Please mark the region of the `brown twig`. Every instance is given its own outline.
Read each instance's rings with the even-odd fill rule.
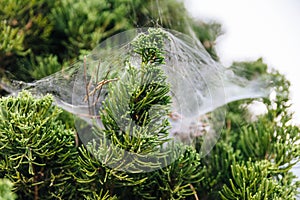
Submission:
[[[33,179],[33,183],[35,184],[34,187],[34,200],[38,200],[39,198],[39,196],[38,189],[39,191],[38,184],[36,184],[38,181],[38,173],[36,173],[35,165],[33,164],[32,163],[33,176],[34,174]],[[30,155],[32,154],[31,150],[32,151],[30,147],[29,152],[30,150]]]
[[[97,103],[100,97],[102,89],[102,86],[101,89],[98,90],[98,93],[95,101],[95,98],[93,98],[94,102],[94,105]],[[110,72],[111,71],[108,71],[105,76],[104,79],[105,80],[106,80]],[[100,82],[98,80],[98,76],[97,74],[97,79],[96,83]],[[98,67],[99,69],[100,66],[100,61]],[[95,93],[93,96],[95,97]]]
[[[90,104],[88,96],[89,92],[89,84],[87,84],[87,72],[86,61],[86,57],[85,55],[83,60],[84,64],[84,79],[85,85],[86,89],[85,87],[86,91],[86,95],[87,97],[85,101],[89,102],[88,103],[88,109],[90,106]]]
[[[199,200],[198,195],[197,197],[197,193],[195,189],[192,184],[189,184],[192,191],[193,191],[195,199],[198,200]]]
[[[38,200],[39,199],[38,194],[38,186],[37,183],[34,187],[34,200]],[[38,182],[37,181],[37,176],[39,175],[35,174],[34,177],[34,183]]]
[[[87,89],[87,93],[84,99],[85,102],[88,101],[88,106],[89,104],[89,96],[94,95],[96,92],[97,91],[102,89],[102,86],[113,81],[117,81],[118,79],[119,78],[115,78],[113,79],[103,80],[97,83],[97,85],[90,93]]]

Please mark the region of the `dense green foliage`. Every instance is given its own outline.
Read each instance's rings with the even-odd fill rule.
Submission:
[[[7,200],[15,200],[17,196],[11,191],[12,189],[13,184],[7,179],[0,179],[0,199]]]
[[[70,130],[66,130],[61,121],[56,119],[61,111],[57,108],[52,106],[52,98],[48,96],[36,100],[26,92],[22,92],[17,98],[11,97],[2,99],[0,105],[1,109],[0,122],[1,137],[0,142],[1,149],[0,154],[0,175],[10,179],[13,183],[19,198],[30,199],[34,199],[34,194],[43,199],[64,198],[68,196],[72,197],[76,188],[70,187],[74,181],[72,174],[76,167],[76,158],[77,152],[75,146],[74,133]]]
[[[151,0],[144,1],[140,0],[117,0],[113,1],[107,0],[61,0],[57,1],[47,0],[40,1],[36,0],[2,0],[0,4],[1,9],[0,14],[0,36],[2,45],[0,47],[0,75],[2,70],[7,70],[13,73],[16,79],[20,79],[28,81],[39,79],[61,69],[62,66],[67,66],[78,59],[81,55],[89,51],[106,38],[120,32],[132,28],[150,26],[162,26],[166,28],[171,28],[188,34],[187,21],[191,21],[196,31],[198,37],[206,44],[211,44],[216,40],[216,35],[220,34],[220,26],[216,24],[205,24],[195,21],[195,22],[188,18],[182,3],[174,0],[165,0],[161,1]],[[208,50],[217,58],[214,52],[213,45],[206,45]]]
[[[289,82],[277,71],[267,72],[267,66],[260,58],[256,61],[235,63],[231,67],[236,73],[249,79],[266,73],[273,77],[274,91],[271,98],[255,100],[265,105],[267,112],[254,118],[247,108],[254,100],[246,100],[229,103],[225,124],[218,142],[207,157],[201,157],[197,147],[182,146],[186,151],[169,165],[160,169],[143,173],[129,173],[111,168],[100,161],[90,150],[99,151],[92,143],[87,147],[81,145],[70,116],[53,105],[53,98],[49,95],[37,99],[27,92],[23,92],[15,97],[1,97],[0,102],[0,199],[15,199],[15,195],[10,192],[11,188],[19,199],[179,199],[295,199],[300,183],[296,181],[291,169],[300,160],[300,128],[291,123],[292,115],[288,110],[290,106],[289,97]],[[220,24],[207,24],[195,21],[188,16],[182,4],[175,0],[114,0],[69,0],[63,1],[41,0],[1,0],[0,5],[0,73],[2,78],[7,75],[6,70],[11,71],[16,78],[28,81],[42,78],[59,70],[88,52],[100,42],[114,34],[131,28],[150,26],[171,28],[189,34],[192,29],[213,58],[217,60],[217,56],[214,50],[214,42],[221,31]],[[130,62],[126,63],[127,70],[125,78],[116,85],[107,84],[110,89],[109,100],[104,103],[105,113],[101,116],[105,124],[105,130],[95,130],[94,134],[104,135],[125,149],[130,149],[134,152],[146,152],[165,142],[168,131],[168,121],[161,120],[168,111],[171,99],[168,95],[169,89],[159,65],[164,63],[164,56],[158,41],[158,46],[148,43],[141,43],[137,40],[133,44],[136,48],[136,53],[141,55],[143,68],[137,70]],[[117,122],[120,113],[124,113],[125,119],[139,125],[140,129],[134,132],[134,137],[128,137],[133,133],[124,131]],[[132,94],[129,108],[115,105],[123,105],[126,94]],[[155,112],[160,114],[153,118],[147,114],[152,105],[157,106]],[[156,133],[147,138],[147,142],[140,140],[150,131]],[[108,152],[104,147],[97,153],[102,155]],[[144,87],[135,83],[138,81],[149,84]],[[139,80],[142,74],[146,76],[146,80]]]

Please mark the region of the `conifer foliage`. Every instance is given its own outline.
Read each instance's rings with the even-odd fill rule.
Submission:
[[[1,132],[0,143],[1,148],[0,155],[0,171],[1,177],[6,177],[12,181],[19,198],[24,199],[43,199],[68,198],[73,196],[76,189],[72,185],[74,181],[72,174],[76,168],[77,151],[75,145],[74,132],[66,129],[61,121],[57,119],[61,111],[52,105],[53,100],[49,95],[39,99],[35,99],[27,92],[21,92],[18,97],[9,97],[1,99],[0,108],[0,128]]]
[[[11,200],[15,200],[17,196],[11,191],[12,189],[13,184],[7,179],[0,179],[0,199]]]
[[[300,183],[291,171],[292,167],[300,161],[300,128],[291,122],[293,114],[289,112],[289,81],[276,71],[270,71],[262,59],[251,62],[236,62],[230,67],[235,73],[248,79],[265,74],[273,77],[274,90],[270,98],[241,100],[228,104],[224,127],[221,131],[219,140],[207,156],[203,157],[199,151],[200,147],[175,143],[177,151],[172,152],[175,161],[159,167],[164,162],[167,151],[161,151],[161,147],[168,148],[170,125],[168,118],[171,103],[170,88],[162,68],[165,62],[163,45],[168,38],[159,28],[149,28],[147,34],[140,34],[131,44],[139,58],[140,66],[128,59],[124,64],[124,75],[120,76],[111,75],[116,81],[106,84],[107,96],[99,112],[103,127],[99,128],[95,127],[89,132],[95,139],[83,145],[70,115],[55,106],[52,95],[37,97],[26,91],[20,92],[17,96],[1,97],[0,102],[0,199],[100,199],[160,199],[164,200],[175,199],[295,199],[298,194]],[[17,79],[30,80],[38,79],[53,73],[88,52],[100,42],[114,34],[134,27],[147,26],[161,26],[186,33],[191,29],[214,59],[218,59],[214,47],[214,42],[221,31],[220,25],[216,23],[209,24],[201,23],[189,17],[182,4],[175,0],[146,1],[136,0],[92,0],[86,1],[69,0],[63,1],[41,0],[2,0],[0,4],[0,81],[10,78],[6,70],[10,71]],[[255,102],[265,105],[266,113],[255,117],[247,108]],[[153,153],[160,156],[152,162],[146,159]],[[135,153],[139,157],[129,157],[124,151]]]

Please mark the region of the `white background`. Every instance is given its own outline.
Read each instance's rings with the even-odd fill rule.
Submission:
[[[268,66],[277,69],[282,73],[286,75],[287,79],[292,83],[291,87],[292,111],[295,112],[294,121],[296,124],[300,124],[300,40],[300,0],[185,0],[185,5],[193,17],[198,18],[207,22],[212,21],[218,22],[222,25],[224,32],[222,36],[218,38],[216,48],[221,63],[226,66],[230,65],[232,61],[253,61],[261,57]]]
[[[291,109],[295,113],[293,122],[300,125],[300,45],[300,0],[184,0],[185,4],[192,16],[207,22],[214,21],[221,23],[224,31],[224,35],[218,38],[216,47],[218,56],[220,57],[220,61],[225,66],[229,66],[234,61],[253,61],[262,56],[264,61],[268,66],[276,69],[283,73],[291,83],[291,99],[293,105]],[[293,169],[300,180],[300,164]]]

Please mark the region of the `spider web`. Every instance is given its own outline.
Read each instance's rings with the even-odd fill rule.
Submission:
[[[206,156],[217,142],[224,124],[226,110],[224,106],[230,102],[242,99],[251,98],[266,97],[270,92],[269,82],[263,76],[250,81],[237,75],[231,70],[214,61],[199,41],[181,33],[172,30],[162,29],[170,39],[164,43],[165,64],[161,65],[171,89],[170,94],[172,98],[171,112],[168,118],[170,125],[169,136],[173,141],[193,145],[197,138],[201,137],[201,156]],[[76,63],[68,68],[32,83],[25,83],[17,81],[11,81],[11,92],[16,93],[22,89],[26,89],[37,95],[52,94],[55,99],[56,105],[76,116],[76,129],[84,145],[104,146],[111,151],[112,143],[103,140],[92,134],[92,129],[104,129],[104,125],[99,117],[104,101],[108,98],[109,84],[117,84],[126,72],[126,62],[130,63],[137,68],[141,68],[141,57],[135,53],[131,44],[141,33],[148,34],[149,28],[141,28],[123,32],[109,38],[103,42],[81,61]],[[105,161],[110,167],[132,172],[149,171],[149,168],[144,168],[139,165],[122,168],[120,164],[125,153],[127,158],[131,161],[140,159],[139,155],[118,148],[118,152],[110,153],[117,157],[122,155],[117,163]],[[179,156],[178,149],[170,149],[162,147],[171,152],[165,163],[160,163],[159,155],[155,154],[147,156],[148,163],[159,163],[152,170],[168,165]],[[107,155],[97,153],[97,157],[104,162]]]

